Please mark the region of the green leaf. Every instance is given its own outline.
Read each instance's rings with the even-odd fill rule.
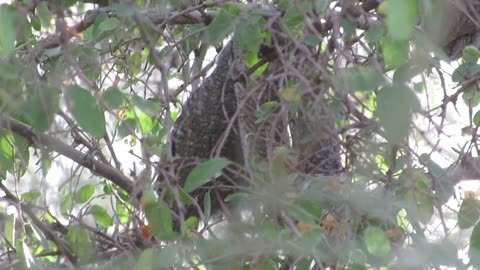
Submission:
[[[92,47],[75,47],[72,51],[72,53],[76,58],[81,70],[84,74],[86,78],[93,82],[94,82],[100,77],[101,73],[101,66],[99,61],[100,57],[99,53]]]
[[[235,17],[231,14],[223,10],[221,10],[215,17],[209,25],[207,29],[205,39],[210,44],[217,44],[224,40],[227,35],[231,33],[234,27],[235,23]]]
[[[31,25],[34,30],[39,31],[41,30],[41,21],[39,17],[34,15],[30,16],[31,21]]]
[[[31,269],[30,265],[31,266],[34,263],[32,254],[30,249],[26,243],[25,242],[25,241],[18,240],[15,244],[15,248],[16,252],[19,256],[20,261],[21,269]]]
[[[192,204],[193,200],[189,194],[182,189],[178,189],[178,195],[181,201],[185,206],[190,205]],[[166,197],[171,200],[175,200],[177,198],[175,194],[172,190],[171,188],[167,188],[166,191]]]
[[[325,11],[328,7],[330,3],[330,1],[328,0],[314,0],[313,3],[314,7],[317,12],[321,12]]]
[[[158,250],[150,248],[147,248],[141,253],[136,264],[135,265],[135,269],[141,269],[150,270],[157,269],[153,266],[155,265],[154,260],[154,258],[158,256]]]
[[[4,64],[0,65],[0,78],[6,80],[20,80],[20,75],[22,72],[23,67],[22,66],[17,64],[18,63],[10,63],[8,64]],[[15,89],[9,89],[12,90],[17,90]]]
[[[311,46],[315,46],[319,45],[321,41],[319,37],[316,35],[310,34],[308,34],[303,37],[303,41],[306,45]]]
[[[418,0],[388,0],[386,14],[387,15],[386,22],[389,34],[393,39],[398,40],[406,40],[410,38],[418,19],[419,13],[419,5]]]
[[[120,222],[123,224],[127,223],[130,219],[129,204],[123,203],[119,200],[116,200],[115,205],[115,214]]]
[[[62,214],[67,215],[68,215],[71,210],[73,206],[73,199],[71,194],[65,194],[62,199],[61,202],[61,207],[60,209]]]
[[[355,25],[349,20],[347,19],[342,18],[341,20],[340,18],[340,22],[339,24],[342,29],[346,39],[349,40],[355,35],[356,31]]]
[[[385,137],[391,144],[402,144],[410,131],[410,127],[412,112],[419,105],[415,95],[413,93],[409,88],[403,85],[395,85],[386,87],[380,90],[376,99],[377,105],[376,113],[379,117],[379,121],[385,132]]]
[[[278,110],[279,105],[280,105],[278,101],[270,101],[263,103],[254,113],[255,118],[256,118],[255,122],[256,124],[264,122],[266,119],[275,115],[277,110]]]
[[[229,202],[241,200],[246,198],[250,195],[248,193],[242,192],[235,192],[237,193],[230,194],[225,197],[224,202]]]
[[[401,65],[407,62],[408,58],[409,50],[409,45],[408,41],[393,41],[388,39],[384,39],[381,43],[381,46],[384,59],[386,65],[393,68]]]
[[[365,37],[367,41],[371,43],[380,41],[384,36],[386,31],[384,25],[372,24],[368,29],[365,34]]]
[[[473,123],[477,126],[479,126],[480,124],[480,110],[476,112],[473,118]]]
[[[426,87],[424,82],[418,82],[420,83],[415,83],[413,89],[414,87],[414,91],[417,93],[423,93]]]
[[[453,243],[450,239],[443,239],[442,241],[430,243],[424,243],[421,245],[419,247],[421,254],[426,256],[429,262],[433,264],[448,266],[448,268],[453,268],[457,269],[457,267],[454,267],[464,263],[460,263],[459,258],[457,254],[458,250],[457,249],[457,244]]]
[[[475,225],[478,221],[480,217],[480,201],[478,200],[474,197],[467,197],[463,199],[463,200],[458,213],[458,225],[460,229],[466,229],[471,227]]]
[[[446,170],[432,160],[429,155],[425,154],[420,154],[420,160],[428,169],[430,173],[437,181],[435,187],[436,195],[436,199],[440,204],[444,204],[454,193],[454,183],[450,179]]]
[[[434,202],[433,197],[429,195],[426,191],[420,191],[410,190],[405,193],[403,199],[408,203],[409,207],[407,207],[407,213],[409,218],[413,218],[423,223],[423,224],[427,224],[433,215],[434,211]]]
[[[364,235],[364,239],[368,252],[373,255],[380,256],[385,255],[389,253],[391,248],[389,239],[385,233],[381,228],[374,226],[369,226],[365,231]]]
[[[81,262],[87,262],[94,254],[95,250],[91,241],[89,231],[83,228],[78,225],[72,225],[69,229],[68,233],[66,238],[73,253],[78,257]]]
[[[43,28],[47,28],[51,26],[51,24],[52,14],[48,8],[48,3],[41,1],[36,7],[36,14],[39,18],[41,22],[41,24]]]
[[[480,64],[479,66],[476,62],[474,63],[464,63],[457,67],[454,71],[452,75],[452,81],[455,82],[461,82],[476,77],[480,72]]]
[[[78,122],[79,126],[92,135],[97,138],[101,138],[105,135],[106,131],[106,125],[104,112],[100,109],[95,98],[91,95],[89,91],[77,85],[74,85],[67,88],[65,95],[66,102],[68,107],[71,111],[76,121]]]
[[[30,192],[26,192],[21,194],[22,201],[23,200],[28,202],[29,201],[37,200],[35,199],[39,198],[42,194],[43,193],[36,191],[32,191]]]
[[[199,218],[195,216],[192,216],[188,218],[187,219],[185,222],[185,229],[188,231],[196,229],[199,223]]]
[[[295,264],[295,268],[293,269],[300,270],[309,270],[312,268],[310,267],[312,264],[312,259],[304,258],[303,258]]]
[[[140,129],[141,134],[144,136],[148,134],[153,128],[155,123],[153,119],[148,115],[142,112],[141,111],[138,115],[138,125]]]
[[[127,118],[120,122],[120,123],[118,127],[118,135],[119,139],[122,139],[129,135],[133,135],[131,134],[134,133],[137,126],[137,121],[133,118]]]
[[[250,53],[245,53],[245,59],[247,67],[251,68],[252,67],[257,64],[258,64],[261,59],[259,58],[257,53],[256,53],[248,52]],[[261,66],[257,68],[252,76],[254,77],[258,76],[263,73],[268,66],[268,63],[266,63]]]
[[[268,259],[261,262],[257,265],[256,269],[261,270],[275,270],[276,268],[274,262],[270,259]]]
[[[14,50],[15,46],[16,35],[15,18],[15,11],[8,5],[0,5],[0,32],[2,33],[0,36],[0,54],[4,56],[8,56],[12,54]]]
[[[351,249],[349,253],[350,253],[349,256],[353,263],[363,265],[367,263],[367,257],[363,250],[359,249]]]
[[[63,2],[65,8],[71,7],[77,3],[79,1],[77,0],[67,0],[63,1],[60,2]]]
[[[15,133],[12,135],[15,149],[15,170],[20,173],[20,176],[23,176],[27,171],[30,158],[30,153],[29,149],[31,142],[25,138]]]
[[[423,69],[415,66],[409,65],[408,63],[398,67],[394,74],[393,79],[394,83],[401,83],[408,82],[414,77],[423,72]]]
[[[119,27],[121,23],[120,20],[114,17],[109,17],[101,22],[98,27],[99,30],[102,31],[110,31],[114,30]]]
[[[106,90],[102,93],[102,97],[105,104],[108,108],[113,109],[117,109],[123,105],[125,100],[125,94],[124,94],[115,86],[111,86]]]
[[[44,62],[50,59],[54,59],[61,55],[63,52],[63,50],[61,46],[57,47],[55,47],[50,49],[46,49],[42,54],[40,57],[39,61]]]
[[[316,248],[324,241],[325,237],[323,230],[317,229],[312,230],[312,231],[304,233],[299,239],[295,241],[297,246],[303,250],[302,252],[309,252],[314,249]]]
[[[3,232],[4,239],[10,243],[10,245],[13,245],[15,243],[16,239],[15,228],[15,224],[16,220],[14,215],[13,214],[6,216],[5,223]]]
[[[415,63],[420,63],[425,60],[435,62],[437,62],[436,65],[439,65],[438,59],[439,60],[447,62],[451,62],[449,57],[428,34],[426,35],[424,31],[413,31],[413,41],[415,45],[415,49],[417,54],[422,58],[420,59],[415,59]],[[433,60],[427,51],[431,51],[438,60]],[[438,15],[436,14],[435,24],[438,24]],[[420,64],[421,65],[425,66],[424,64]],[[427,0],[430,1],[432,0]]]
[[[259,25],[257,24],[248,23],[244,22],[237,25],[234,37],[235,41],[239,46],[239,47],[245,51],[254,53],[258,53],[260,47],[261,41],[261,33]]]
[[[470,260],[470,264],[472,264],[476,270],[480,268],[480,222],[475,225],[470,238],[470,245],[468,253]]]
[[[181,250],[179,245],[175,244],[171,244],[166,246],[162,248],[160,254],[158,254],[155,258],[155,269],[172,269],[172,266],[180,262],[182,257],[178,254],[181,254]]]
[[[223,158],[215,158],[204,162],[196,166],[190,173],[185,181],[184,190],[189,193],[210,181],[214,178],[218,176],[225,167],[231,163]]]
[[[12,171],[14,167],[14,151],[13,142],[11,136],[7,135],[0,137],[0,178],[5,179],[7,171]]]
[[[152,188],[147,188],[149,189],[144,190],[142,197],[142,203],[145,205],[149,205],[151,204],[156,205],[158,202],[158,197],[156,193]]]
[[[46,177],[51,167],[52,163],[52,159],[50,155],[46,150],[42,150],[41,152],[41,156],[40,158],[41,162],[42,176],[45,177]]]
[[[475,84],[473,84],[473,85],[466,88],[463,92],[462,99],[467,106],[470,107],[474,107],[480,104],[480,93],[477,89],[477,85]]]
[[[206,221],[207,223],[209,219],[211,214],[211,194],[209,189],[203,198],[204,208],[203,210]]]
[[[98,205],[94,205],[89,209],[89,213],[93,215],[93,216],[100,226],[107,228],[108,227],[112,226],[114,223],[112,218],[108,213],[106,209]]]
[[[463,51],[463,58],[465,62],[470,63],[476,63],[480,57],[480,50],[478,50],[475,46],[469,45],[470,46],[466,46]]]
[[[178,235],[173,232],[173,223],[172,218],[169,207],[164,201],[158,200],[157,203],[149,203],[144,206],[146,218],[147,218],[149,225],[152,229],[153,234],[160,240],[172,240],[176,239]]]
[[[117,189],[118,195],[122,200],[127,201],[131,199],[129,193],[126,191],[122,189]]]
[[[74,195],[74,199],[76,203],[85,203],[91,198],[94,193],[95,189],[94,185],[90,184],[87,184],[79,189]]]
[[[103,188],[103,192],[106,194],[112,194],[113,190],[112,184],[108,183],[106,184],[105,184]]]
[[[161,109],[160,103],[158,102],[153,101],[152,99],[148,99],[146,100],[136,95],[132,96],[132,101],[138,108],[140,110],[150,116],[155,117],[160,113]]]
[[[139,54],[135,52],[131,52],[126,58],[126,64],[128,67],[129,73],[133,75],[138,75],[142,70],[142,56]],[[168,49],[169,53],[171,49],[169,47]]]
[[[304,21],[304,14],[305,14],[302,10],[303,8],[298,4],[292,4],[292,5],[288,7],[283,17],[283,19],[286,24],[289,28],[294,29],[297,27],[302,25]],[[303,2],[303,6],[307,5],[309,4]]]
[[[54,119],[56,113],[58,109],[59,101],[59,90],[51,87],[40,87],[36,89],[32,87],[34,89],[29,89],[30,94],[27,99],[24,105],[24,113],[30,124],[36,129],[41,132],[46,131],[50,126]]]
[[[338,76],[337,83],[339,86],[348,91],[372,91],[379,87],[383,80],[381,73],[370,67],[349,67],[351,68],[346,68],[340,71]]]

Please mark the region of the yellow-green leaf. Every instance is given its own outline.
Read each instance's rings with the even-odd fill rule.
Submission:
[[[106,209],[98,205],[94,205],[90,208],[89,213],[92,214],[95,219],[98,223],[100,225],[105,228],[113,225],[114,224],[113,219],[108,213]]]
[[[88,201],[92,196],[94,194],[95,188],[93,185],[89,184],[87,184],[79,189],[74,195],[74,199],[76,203],[84,203]]]

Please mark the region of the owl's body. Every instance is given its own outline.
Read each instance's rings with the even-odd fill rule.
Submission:
[[[214,156],[220,146],[220,155],[236,162],[243,163],[242,157],[236,153],[235,148],[238,141],[237,123],[230,123],[234,114],[237,107],[237,100],[235,96],[233,75],[230,64],[234,58],[231,43],[228,43],[218,57],[215,69],[191,95],[183,106],[181,114],[178,118],[173,127],[172,138],[174,145],[173,154],[185,158],[190,158],[207,159]],[[224,135],[228,135],[222,144],[221,140]],[[227,130],[229,123],[232,129]]]
[[[238,121],[233,118],[237,108],[237,101],[234,90],[235,76],[234,62],[235,58],[233,45],[230,41],[217,57],[216,66],[212,73],[206,78],[198,88],[194,90],[182,108],[181,114],[175,122],[172,133],[173,155],[182,160],[189,160],[187,165],[179,167],[177,174],[179,183],[182,187],[185,180],[196,164],[217,156],[223,157],[239,165],[243,165],[244,161],[241,142],[238,130]],[[205,194],[210,190],[212,201],[212,211],[217,210],[222,202],[225,196],[232,193],[238,189],[239,181],[234,175],[225,172],[223,175],[192,192],[191,196],[202,206]],[[195,207],[187,206],[187,215],[195,214]],[[230,169],[234,169],[233,165]]]

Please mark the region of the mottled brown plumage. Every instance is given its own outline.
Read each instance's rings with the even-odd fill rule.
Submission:
[[[237,108],[237,100],[235,96],[234,88],[238,75],[236,51],[233,42],[229,42],[217,57],[216,66],[212,73],[206,78],[198,88],[194,90],[182,108],[181,114],[175,122],[172,133],[173,151],[174,156],[192,161],[201,162],[218,155],[230,160],[236,164],[243,165],[244,161],[241,143],[238,130],[238,122],[233,117]],[[211,189],[212,207],[212,213],[220,208],[223,198],[236,190],[236,185],[243,185],[234,174],[226,174],[191,193],[192,197],[203,207],[203,199],[207,191]],[[188,166],[184,166],[178,170],[179,185],[183,186],[185,179],[193,168],[194,162]],[[196,214],[196,209],[190,205],[186,211],[188,215]],[[235,166],[229,168],[234,170]]]

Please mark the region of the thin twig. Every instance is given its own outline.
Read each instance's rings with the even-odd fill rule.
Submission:
[[[39,133],[33,130],[33,128],[10,117],[6,116],[0,116],[0,127],[8,129],[25,138],[37,146],[45,149],[50,152],[54,151],[76,162],[80,165],[87,168],[111,181],[112,182],[129,193],[133,192],[133,182],[126,176],[123,173],[109,165],[94,159],[87,154],[79,151],[57,139],[47,135]]]

